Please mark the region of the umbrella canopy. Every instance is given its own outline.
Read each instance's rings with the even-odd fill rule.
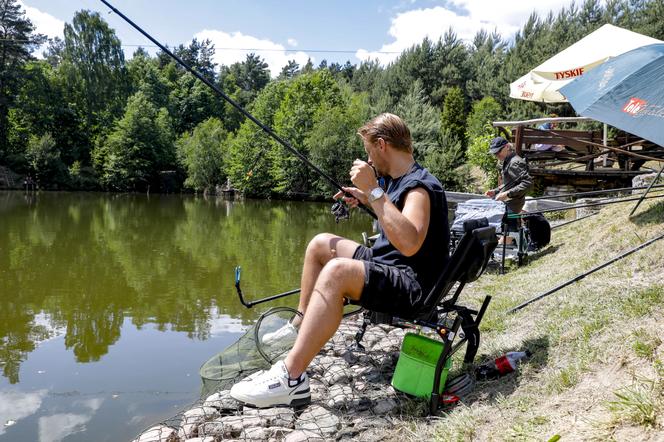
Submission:
[[[578,114],[592,118],[651,141],[664,147],[664,42],[638,48],[610,60],[594,70],[566,85],[560,91],[570,102]]]
[[[609,59],[638,47],[663,42],[656,39],[608,24],[606,24],[541,64],[528,73],[517,80],[510,85],[510,97],[525,100],[554,103],[567,101],[564,96],[560,94],[559,89],[573,80],[605,62]]]

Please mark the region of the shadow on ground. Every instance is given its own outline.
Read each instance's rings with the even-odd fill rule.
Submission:
[[[537,338],[524,341],[521,346],[513,348],[506,349],[505,353],[512,351],[520,351],[529,350],[532,354],[528,359],[524,361],[518,366],[516,371],[496,379],[482,381],[480,380],[476,381],[474,391],[462,398],[463,404],[468,405],[478,401],[493,403],[500,398],[510,396],[516,390],[520,383],[521,377],[521,368],[528,366],[532,369],[539,371],[547,365],[549,358],[549,338],[545,336],[541,336]],[[500,357],[501,355],[497,354],[488,356],[483,360],[478,360],[476,366],[488,361]]]

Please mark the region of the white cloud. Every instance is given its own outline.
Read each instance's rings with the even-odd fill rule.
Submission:
[[[540,0],[536,2],[524,2],[520,0],[504,0],[500,2],[493,0],[452,0],[453,5],[468,12],[465,16],[441,6],[431,8],[411,10],[397,14],[392,20],[388,34],[392,37],[392,41],[383,45],[378,51],[371,51],[364,49],[359,49],[355,56],[361,60],[378,59],[384,64],[390,63],[396,59],[401,51],[421,42],[426,37],[436,42],[451,27],[459,38],[470,41],[480,29],[485,29],[491,32],[496,30],[505,38],[511,38],[523,25],[534,10],[543,18],[550,10],[557,11],[570,4],[572,0]],[[397,52],[387,54],[383,52]]]
[[[22,6],[26,13],[27,18],[31,20],[36,29],[36,33],[41,33],[46,35],[50,38],[58,37],[63,38],[64,21],[60,20],[55,17],[36,8],[25,5],[26,4],[22,1],[17,2]]]
[[[297,40],[293,38],[289,38],[287,41],[288,45],[292,47],[296,47],[298,46],[298,42]]]
[[[0,436],[5,432],[5,423],[12,421],[18,421],[35,413],[41,406],[43,400],[47,393],[47,390],[39,390],[39,391],[28,393],[13,391],[0,391]]]
[[[66,414],[55,414],[50,416],[40,417],[38,422],[39,434],[39,442],[59,442],[71,435],[85,430],[85,424],[93,417],[90,415],[76,414],[68,413]]]
[[[305,53],[301,51],[293,52],[287,51],[283,45],[268,40],[255,37],[237,32],[228,33],[220,30],[204,30],[193,36],[199,40],[209,39],[214,44],[216,49],[214,61],[220,65],[230,65],[236,62],[241,62],[245,60],[247,54],[254,53],[266,61],[269,67],[272,77],[276,77],[289,60],[294,60],[302,66],[306,63],[309,56]]]

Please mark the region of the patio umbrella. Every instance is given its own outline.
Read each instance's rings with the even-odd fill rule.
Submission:
[[[611,58],[631,50],[635,48],[656,43],[662,43],[662,41],[609,24],[606,24],[544,62],[514,82],[510,86],[510,98],[551,103],[566,102],[566,98],[559,92],[560,88],[569,83],[577,77],[582,76]]]
[[[590,72],[564,86],[560,91],[569,101],[578,114],[600,121],[658,144],[664,147],[664,42],[637,48],[608,61]]]

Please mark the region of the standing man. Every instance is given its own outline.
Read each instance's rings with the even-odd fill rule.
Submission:
[[[507,215],[512,214],[520,214],[525,203],[525,196],[528,190],[532,187],[533,183],[526,161],[514,152],[510,143],[504,137],[496,137],[491,142],[489,148],[489,152],[495,156],[502,164],[501,172],[502,184],[499,188],[488,190],[485,194],[490,197],[505,202],[507,210]],[[507,222],[510,231],[516,231],[518,227],[517,219],[508,217]]]
[[[373,247],[369,248],[351,240],[328,233],[319,234],[308,244],[303,265],[299,310],[303,315],[275,332],[263,336],[262,343],[269,343],[297,335],[294,346],[284,361],[279,361],[269,370],[245,379],[232,387],[230,395],[240,402],[261,408],[279,405],[299,405],[309,403],[311,397],[306,369],[319,351],[337,330],[342,319],[344,298],[373,311],[396,313],[403,317],[416,316],[424,307],[423,302],[447,263],[449,255],[449,232],[446,197],[440,182],[414,160],[410,130],[397,115],[385,113],[374,118],[359,129],[358,134],[362,138],[368,161],[355,160],[350,171],[350,178],[354,186],[342,188],[349,197],[340,192],[334,198],[343,197],[348,204],[354,207],[361,203],[370,207],[378,217],[380,234]],[[378,177],[385,177],[385,190],[378,185]]]

